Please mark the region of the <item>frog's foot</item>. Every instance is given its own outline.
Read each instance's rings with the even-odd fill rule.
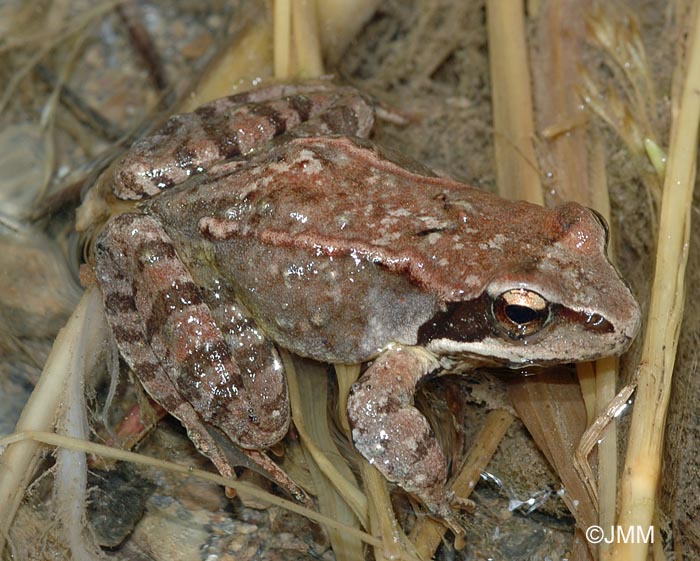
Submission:
[[[472,513],[476,510],[476,503],[472,500],[468,498],[464,498],[454,495],[451,500],[451,502],[454,508],[460,510],[467,512]]]
[[[422,349],[409,347],[391,349],[378,358],[353,387],[348,403],[348,416],[355,445],[359,452],[387,478],[421,500],[433,515],[443,520],[454,531],[458,531],[459,525],[454,520],[455,495],[448,491],[446,484],[447,472],[446,460],[425,417],[413,405],[413,395],[418,381],[438,367],[437,360]]]
[[[256,450],[243,450],[243,453],[264,470],[264,475],[286,491],[300,503],[310,508],[313,508],[313,502],[303,489],[279,466],[269,458],[265,452]]]

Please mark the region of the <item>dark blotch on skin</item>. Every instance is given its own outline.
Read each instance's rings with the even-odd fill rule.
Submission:
[[[328,126],[328,128],[336,134],[345,134],[354,135],[358,127],[358,119],[353,107],[342,106],[340,107],[334,107],[323,113],[319,116],[320,120]]]
[[[137,184],[134,174],[130,171],[120,169],[116,174],[115,181],[115,185],[117,185],[120,193],[135,193],[140,198],[144,197],[141,186]]]
[[[262,104],[251,107],[250,113],[257,116],[263,117],[269,121],[274,126],[274,136],[278,136],[282,134],[286,131],[287,127],[286,121],[278,111],[269,105]]]
[[[239,140],[235,131],[231,131],[228,126],[228,120],[224,118],[226,116],[215,116],[208,119],[202,119],[200,124],[205,134],[206,139],[215,145],[221,159],[232,158],[241,154]]]
[[[146,383],[157,378],[162,375],[163,366],[159,363],[147,362],[139,362],[134,365],[134,370],[138,372],[138,377]],[[178,405],[177,399],[172,396],[169,395],[165,396],[160,396],[157,400],[164,408],[175,407]]]
[[[141,331],[131,326],[118,325],[115,320],[111,325],[113,336],[121,345],[123,343],[132,344],[143,341],[143,335]]]
[[[133,311],[135,307],[134,299],[132,294],[127,294],[116,291],[105,293],[104,301],[105,307],[113,313],[120,314],[129,313]]]
[[[202,121],[206,121],[210,120],[216,116],[216,108],[211,105],[204,105],[197,108],[193,113],[198,116]]]
[[[289,105],[297,114],[301,123],[307,122],[314,104],[305,96],[298,95],[296,96],[291,96],[286,99]]]
[[[485,293],[475,299],[461,302],[449,302],[445,311],[439,312],[419,328],[418,335],[418,344],[425,345],[431,340],[443,338],[462,342],[482,340],[485,336],[495,336],[499,335],[491,320],[491,300]]]
[[[154,300],[151,310],[146,323],[146,331],[150,341],[154,334],[159,332],[165,324],[172,316],[174,306],[180,308],[197,306],[203,303],[202,297],[198,287],[193,282],[188,282],[181,285],[176,289],[169,287],[161,291]],[[183,301],[188,302],[188,304],[182,304]]]
[[[430,234],[435,233],[439,233],[443,232],[447,230],[447,228],[441,227],[439,228],[429,228],[416,232],[415,236],[422,237],[427,236]]]

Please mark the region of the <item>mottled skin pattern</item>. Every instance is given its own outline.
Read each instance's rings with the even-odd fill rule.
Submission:
[[[136,143],[122,161],[114,176],[114,192],[121,199],[139,199],[154,195],[218,164],[249,154],[275,137],[294,129],[294,136],[333,134],[367,136],[373,124],[373,111],[364,98],[351,88],[336,87],[329,84],[277,85],[215,100],[190,113],[172,116],[158,131]]]
[[[113,218],[97,241],[97,273],[109,319],[122,353],[153,397],[184,423],[196,445],[226,474],[232,471],[211,431],[219,431],[241,447],[293,493],[301,494],[260,450],[280,439],[288,427],[288,401],[281,363],[271,342],[304,356],[331,362],[355,363],[376,359],[353,389],[347,408],[356,448],[388,478],[420,498],[433,513],[451,521],[454,500],[446,490],[446,462],[424,417],[411,404],[419,380],[438,371],[458,372],[482,364],[516,366],[592,359],[624,350],[638,329],[639,311],[633,297],[605,256],[606,231],[594,213],[573,203],[553,209],[504,200],[450,180],[432,177],[428,172],[359,138],[370,133],[373,109],[354,90],[321,85],[292,90],[279,86],[214,102],[189,116],[178,116],[161,131],[135,147],[116,172],[115,189],[120,197],[139,198],[168,189],[141,204],[140,213]]]

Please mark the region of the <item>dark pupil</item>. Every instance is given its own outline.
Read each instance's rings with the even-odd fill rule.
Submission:
[[[509,305],[505,307],[505,312],[508,318],[514,323],[521,325],[526,324],[536,319],[537,315],[536,311],[526,306],[516,305]]]

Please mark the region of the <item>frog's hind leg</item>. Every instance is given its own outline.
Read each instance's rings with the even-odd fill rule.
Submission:
[[[229,478],[234,475],[228,456],[205,429],[207,423],[217,427],[242,448],[254,449],[255,458],[263,453],[257,450],[274,444],[285,435],[289,422],[289,407],[286,386],[281,369],[261,381],[249,372],[242,374],[235,362],[225,340],[199,290],[183,263],[178,258],[171,240],[153,217],[136,214],[123,214],[110,221],[96,242],[96,273],[102,289],[106,315],[123,356],[134,371],[151,397],[182,422],[196,447],[212,460],[222,475]],[[279,469],[269,476],[296,496],[303,497],[303,492]]]
[[[275,85],[215,100],[200,107],[191,113],[174,115],[158,130],[136,142],[120,161],[114,172],[114,192],[118,198],[138,200],[179,184],[193,175],[210,170],[218,163],[244,157],[274,138],[291,131],[292,135],[308,136],[322,134],[368,136],[374,121],[374,108],[355,88],[335,86],[329,83],[311,83],[299,85]]]
[[[452,529],[459,532],[459,526],[454,522],[453,507],[459,503],[446,488],[447,468],[445,457],[426,419],[413,405],[413,397],[418,381],[439,367],[437,360],[425,351],[415,347],[399,347],[386,352],[377,359],[353,387],[348,402],[348,416],[355,445],[359,452],[387,478],[421,500],[433,514],[445,520]]]

